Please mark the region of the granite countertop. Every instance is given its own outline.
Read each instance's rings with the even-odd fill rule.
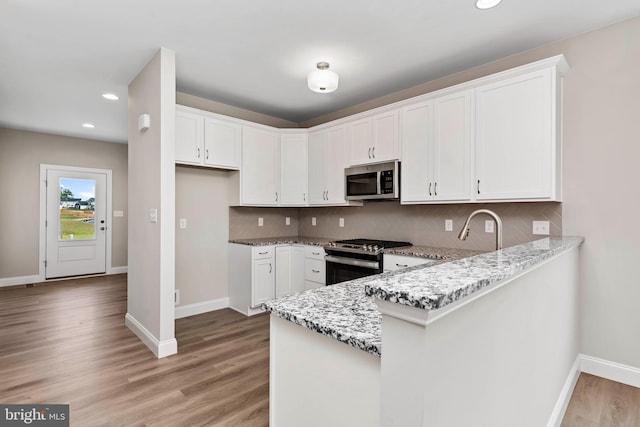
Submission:
[[[425,246],[409,246],[405,247],[391,248],[384,249],[384,254],[392,254],[406,256],[411,256],[430,259],[449,261],[478,255],[485,252],[481,251],[477,251],[461,249],[444,248]]]
[[[319,237],[291,236],[284,237],[270,237],[264,238],[242,239],[230,239],[229,243],[248,245],[253,246],[264,246],[282,244],[299,244],[320,246],[324,246],[335,239]]]
[[[490,285],[509,278],[558,254],[580,245],[584,239],[580,237],[560,237],[541,240],[464,258],[462,252],[455,250],[449,253],[452,258],[425,266],[417,266],[393,272],[389,272],[283,297],[263,303],[263,307],[272,314],[377,356],[381,356],[381,315],[375,304],[375,298],[428,310],[441,308]],[[411,255],[403,251],[400,255]],[[439,247],[437,253],[442,253]]]

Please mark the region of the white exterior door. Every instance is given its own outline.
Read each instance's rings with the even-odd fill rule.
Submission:
[[[106,272],[107,183],[107,174],[70,170],[46,169],[46,247],[45,278],[51,278],[102,273]]]

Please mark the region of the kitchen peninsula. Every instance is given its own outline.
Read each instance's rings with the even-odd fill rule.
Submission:
[[[493,252],[367,277],[266,302],[263,306],[271,313],[271,424],[279,426],[307,425],[362,426],[456,426],[460,425],[533,426],[545,425],[559,409],[554,407],[578,354],[578,292],[577,283],[578,251],[583,239],[565,237],[544,239]]]

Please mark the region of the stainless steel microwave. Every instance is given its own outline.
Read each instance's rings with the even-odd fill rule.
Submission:
[[[365,200],[388,199],[397,199],[400,195],[400,184],[399,180],[400,172],[400,162],[396,161],[384,163],[351,167],[345,169],[345,194],[347,200]]]

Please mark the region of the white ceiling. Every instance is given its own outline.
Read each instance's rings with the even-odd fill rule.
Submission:
[[[0,126],[126,143],[127,135],[127,86],[161,46],[176,51],[178,91],[290,120],[297,123],[505,56],[640,15],[640,0],[505,0],[494,9],[483,11],[474,8],[474,0],[330,0],[316,1],[294,0],[118,0],[102,1],[80,0],[0,0]],[[340,88],[332,94],[318,94],[306,89],[306,76],[318,61],[328,61],[340,77]],[[114,103],[104,100],[100,94],[113,91],[122,98]],[[83,129],[83,122],[95,123],[96,129]]]

